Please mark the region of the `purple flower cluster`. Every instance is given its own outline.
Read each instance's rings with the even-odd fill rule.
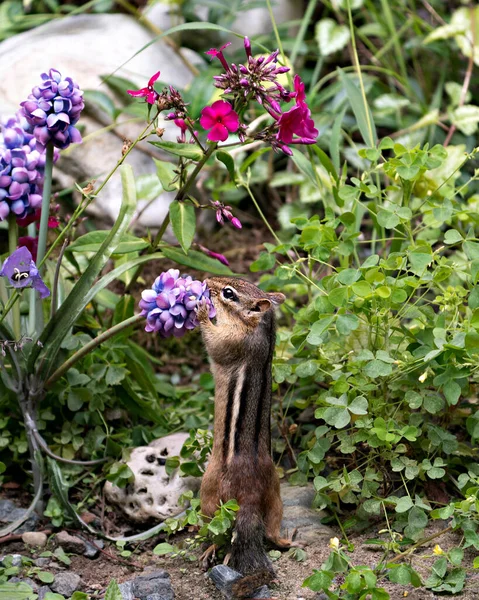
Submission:
[[[139,304],[141,315],[146,316],[145,332],[158,332],[164,338],[172,336],[181,337],[188,330],[192,330],[199,324],[196,318],[195,310],[203,301],[209,306],[209,317],[214,317],[216,313],[210,299],[209,292],[205,283],[197,280],[193,280],[191,276],[180,276],[179,270],[170,269],[156,278],[152,289],[144,290]]]
[[[25,131],[21,120],[17,116],[4,121],[0,135],[0,221],[6,219],[11,212],[20,219],[32,213],[41,206],[43,180],[45,161],[45,153],[36,149],[36,142],[34,136]]]
[[[32,89],[32,93],[28,96],[27,100],[21,103],[23,114],[27,120],[39,145],[44,148],[51,141],[56,148],[65,149],[72,143],[78,143],[82,141],[80,133],[74,126],[77,122],[84,105],[83,94],[78,85],[69,77],[62,79],[61,73],[53,68],[47,73],[41,75],[42,83]]]
[[[41,277],[30,252],[26,247],[21,247],[16,250],[6,259],[0,272],[0,276],[7,277],[12,286],[19,289],[27,287],[32,287],[39,292],[41,298],[49,297],[50,292]]]

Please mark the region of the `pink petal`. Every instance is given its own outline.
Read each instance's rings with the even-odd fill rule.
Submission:
[[[222,124],[216,123],[211,130],[207,136],[207,139],[214,142],[221,141],[226,141],[229,134],[227,128]]]
[[[229,103],[223,100],[218,100],[212,104],[211,108],[216,116],[225,116],[229,114],[233,109]]]
[[[230,132],[234,132],[238,130],[239,126],[239,118],[236,112],[235,111],[231,111],[230,113],[223,117],[223,123],[228,130]]]
[[[147,103],[152,104],[154,104],[156,101],[158,97],[158,95],[156,91],[152,90],[151,91],[150,90],[146,96],[146,99]]]
[[[151,87],[152,87],[159,77],[160,75],[160,71],[159,71],[151,77],[148,82],[148,86]]]
[[[200,119],[200,125],[205,129],[209,129],[215,125],[217,119],[214,112],[211,107],[205,107],[202,112]]]
[[[142,97],[146,96],[149,92],[148,88],[141,88],[143,89],[135,90],[127,90],[127,92],[130,96],[137,97]]]

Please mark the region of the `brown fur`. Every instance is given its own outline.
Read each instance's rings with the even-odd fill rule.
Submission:
[[[271,363],[275,332],[273,304],[281,304],[284,300],[283,294],[267,294],[246,280],[214,277],[207,281],[216,313],[216,325],[210,321],[207,310],[203,307],[198,310],[198,317],[216,385],[215,400],[214,442],[209,464],[203,479],[200,492],[202,512],[211,517],[221,503],[235,498],[240,506],[232,549],[230,565],[245,575],[264,569],[273,572],[263,546],[263,537],[281,548],[290,547],[289,541],[279,538],[283,510],[278,477],[271,456],[270,443]],[[249,409],[237,415],[238,434],[232,438],[231,387],[239,381],[242,368],[248,395],[241,399]],[[233,301],[223,298],[222,291],[227,285],[235,289],[238,299]],[[225,436],[229,432],[231,441],[228,446]],[[228,414],[227,403],[230,395],[230,406]],[[234,441],[234,454],[231,450]]]

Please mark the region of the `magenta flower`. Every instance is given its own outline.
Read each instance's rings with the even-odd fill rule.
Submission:
[[[159,97],[159,95],[154,88],[154,84],[160,76],[160,71],[159,71],[149,79],[147,87],[136,90],[127,90],[128,94],[133,97],[145,97],[147,103],[151,104],[155,104]]]
[[[212,204],[216,211],[216,219],[219,224],[224,224],[224,218],[230,221],[234,227],[238,229],[242,229],[242,225],[239,219],[233,215],[231,206],[227,206],[220,202],[214,201]]]
[[[218,58],[226,71],[230,71],[230,67],[225,58],[222,51],[227,47],[231,45],[231,41],[221,46],[219,50],[215,48],[213,48],[205,53],[213,58]]]
[[[227,140],[229,134],[237,131],[239,127],[239,116],[233,109],[229,103],[223,100],[218,100],[211,105],[204,108],[201,113],[200,122],[201,126],[206,130],[211,129],[207,136],[208,140],[215,142]]]
[[[286,144],[314,144],[319,133],[314,124],[310,110],[305,100],[304,85],[299,76],[295,74],[294,81],[296,104],[291,109],[284,113],[278,114],[273,111],[269,111],[277,120],[278,129],[277,140]]]
[[[50,292],[41,277],[36,266],[31,253],[26,247],[22,246],[16,250],[6,259],[0,272],[0,275],[8,278],[11,285],[15,288],[19,288],[32,287],[39,292],[41,298],[49,297]]]
[[[209,315],[212,319],[216,313],[209,296],[209,291],[205,283],[197,280],[193,280],[191,276],[180,276],[179,270],[170,269],[156,278],[152,288],[143,291],[139,306],[141,310],[141,315],[146,316],[145,332],[157,332],[163,337],[182,337],[187,330],[191,330],[198,326],[195,309],[205,301],[209,308]]]

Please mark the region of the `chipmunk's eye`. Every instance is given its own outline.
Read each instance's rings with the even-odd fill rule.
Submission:
[[[222,291],[222,297],[226,300],[231,300],[236,302],[238,301],[238,297],[235,292],[231,287],[224,287]]]

